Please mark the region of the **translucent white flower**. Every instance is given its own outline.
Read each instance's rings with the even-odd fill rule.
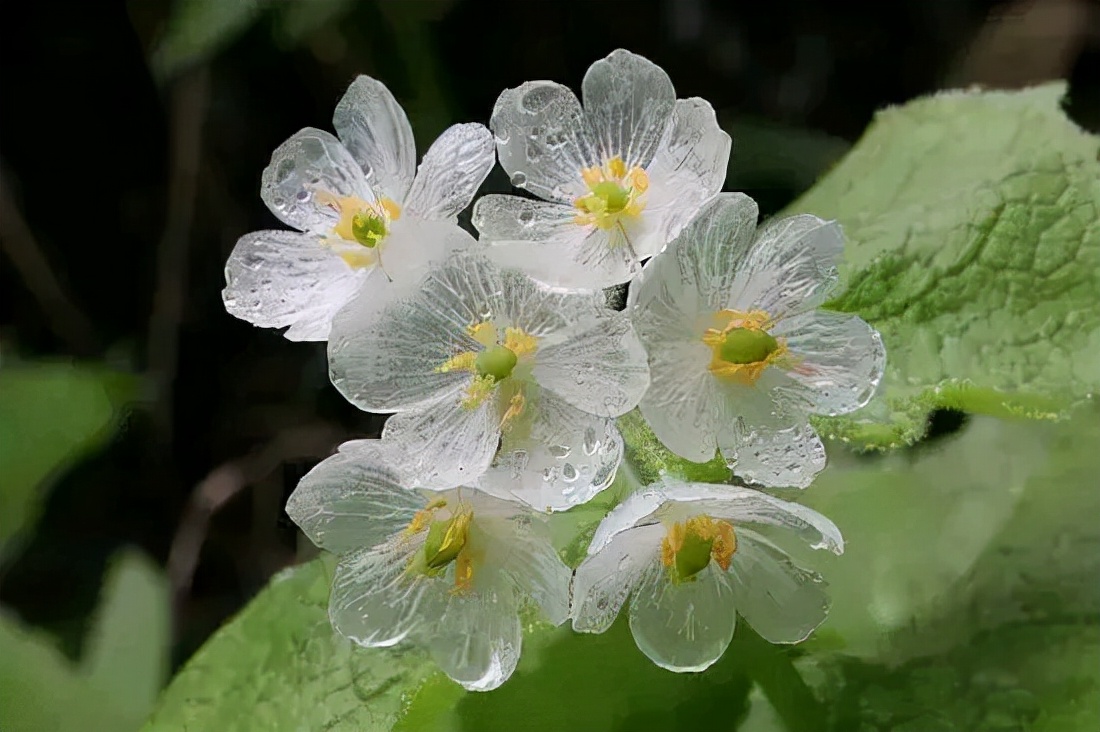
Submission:
[[[337,454],[324,461],[304,477],[288,501],[287,512],[316,545],[341,556],[333,581],[329,612],[334,629],[357,644],[369,647],[388,647],[407,639],[423,643],[444,672],[467,689],[481,691],[497,688],[513,673],[521,652],[522,630],[518,612],[528,600],[539,606],[547,620],[557,626],[568,617],[570,573],[550,543],[546,526],[540,517],[523,506],[466,487],[437,493],[406,488],[393,466],[392,447],[374,439],[344,443]]]
[[[367,76],[358,76],[336,107],[333,123],[339,137],[315,128],[302,129],[277,149],[262,176],[261,197],[281,221],[298,230],[257,231],[240,238],[228,261],[223,299],[230,314],[262,327],[289,327],[284,336],[291,340],[326,340],[333,315],[361,288],[387,289],[390,282],[415,283],[430,263],[474,242],[455,222],[455,216],[468,205],[494,163],[493,137],[482,124],[461,124],[450,127],[432,144],[417,170],[413,134],[405,114],[385,85]]]
[[[882,376],[886,356],[879,334],[857,316],[817,309],[833,291],[844,243],[839,225],[806,214],[773,221],[757,231],[757,206],[748,196],[724,193],[711,202],[665,251],[650,261],[630,287],[627,307],[648,353],[653,385],[638,406],[655,434],[674,453],[699,463],[713,458],[717,447],[739,477],[766,486],[806,487],[825,464],[824,447],[808,421],[811,414],[836,415],[851,412],[869,402]]]
[[[369,412],[397,412],[386,421],[382,438],[403,448],[402,468],[420,485],[469,485],[487,470],[504,436],[504,449],[497,468],[522,475],[508,491],[543,508],[561,508],[585,500],[608,483],[621,455],[621,441],[608,420],[633,408],[648,386],[646,356],[625,314],[608,309],[601,293],[550,291],[516,270],[501,270],[482,255],[461,252],[430,273],[415,290],[381,304],[365,295],[355,299],[335,318],[329,348],[332,381],[349,400]],[[485,486],[496,493],[502,490],[499,475]]]
[[[713,109],[702,99],[677,100],[671,81],[661,67],[628,51],[618,50],[589,67],[582,84],[583,108],[571,89],[549,81],[529,82],[501,94],[489,122],[496,138],[499,159],[515,186],[529,191],[545,201],[502,195],[485,195],[474,205],[474,224],[498,261],[505,266],[520,268],[546,284],[571,288],[601,288],[628,281],[640,268],[640,261],[656,254],[723,185],[731,146],[730,137],[718,127]]]
[[[602,521],[575,576],[571,617],[575,631],[603,633],[630,597],[629,624],[638,648],[657,665],[673,671],[702,671],[720,658],[731,641],[738,613],[761,636],[772,643],[796,643],[805,639],[825,619],[829,605],[825,584],[816,573],[797,567],[777,543],[791,533],[814,548],[843,553],[843,540],[835,524],[815,511],[748,488],[667,481],[630,496]]]

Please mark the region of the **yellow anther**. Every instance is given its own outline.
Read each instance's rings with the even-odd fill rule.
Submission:
[[[528,334],[520,328],[512,327],[507,327],[505,332],[503,345],[514,353],[519,357],[532,354],[537,350],[538,338]]]
[[[690,581],[713,560],[723,571],[728,570],[737,548],[736,536],[732,525],[726,521],[713,519],[705,515],[700,515],[672,525],[662,541],[661,550],[661,563],[670,570],[675,581]]]
[[[714,326],[706,330],[701,340],[712,348],[712,358],[708,368],[716,376],[744,385],[752,385],[758,380],[766,369],[787,356],[788,350],[785,339],[772,337],[767,331],[773,324],[771,316],[767,312],[756,310],[746,312],[729,310],[723,310],[713,314]]]
[[[486,401],[492,393],[496,384],[496,380],[491,376],[475,376],[466,390],[461,401],[461,407],[472,410],[477,408]]]
[[[502,431],[509,427],[514,420],[523,414],[526,404],[526,399],[522,391],[514,393],[509,401],[509,405],[502,416],[500,426]]]
[[[626,165],[620,156],[614,156],[608,161],[606,165],[611,177],[617,180],[621,180],[625,175],[627,171]]]
[[[434,369],[438,373],[446,373],[454,371],[465,370],[472,371],[477,357],[477,353],[471,351],[459,353]]]
[[[641,213],[645,205],[641,198],[648,188],[648,176],[644,170],[637,166],[628,169],[621,157],[615,156],[602,165],[581,169],[581,177],[590,192],[574,200],[574,205],[578,212],[573,221],[581,225],[594,225],[602,229],[608,230],[621,225],[621,217],[634,217]]]
[[[395,221],[399,219],[401,215],[401,207],[394,200],[387,198],[380,198],[379,203],[389,221]]]
[[[442,498],[437,498],[427,504],[424,509],[416,512],[412,520],[403,532],[407,535],[414,535],[428,528],[433,518],[436,511],[447,506],[447,500]]]

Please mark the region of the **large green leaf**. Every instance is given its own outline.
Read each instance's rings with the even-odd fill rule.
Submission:
[[[887,447],[912,442],[923,434],[929,410],[941,406],[994,415],[1058,416],[1100,385],[1100,138],[1082,132],[1058,108],[1065,84],[1053,84],[1018,92],[956,92],[940,94],[880,112],[859,143],[827,176],[788,209],[840,220],[848,238],[845,265],[848,289],[831,306],[859,314],[881,330],[888,353],[887,373],[878,398],[851,417],[820,420],[821,431],[864,447]]]
[[[0,727],[6,732],[84,732],[101,729],[122,732],[137,729],[148,715],[166,675],[169,637],[168,587],[162,572],[143,556],[126,551],[113,559],[104,583],[101,603],[80,664],[73,664],[56,649],[49,638],[25,627],[14,618],[0,614]]]
[[[98,367],[81,367],[59,364],[22,365],[0,369],[0,560],[10,553],[17,534],[30,527],[37,518],[48,479],[81,455],[101,444],[110,437],[120,420],[125,402],[133,397],[136,383],[134,377]]]

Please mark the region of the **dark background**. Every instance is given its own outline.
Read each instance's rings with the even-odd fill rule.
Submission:
[[[735,139],[727,189],[747,191],[771,214],[790,202],[857,139],[877,109],[943,88],[975,84],[1009,88],[1054,78],[1070,79],[1069,114],[1091,130],[1100,126],[1100,6],[1087,0],[910,0],[876,3],[788,0],[742,3],[725,0],[542,1],[490,0],[241,0],[254,8],[240,29],[205,50],[170,57],[164,47],[182,23],[166,0],[5,2],[0,7],[0,335],[5,359],[57,358],[100,363],[142,375],[142,393],[113,442],[60,478],[29,546],[0,570],[4,602],[27,620],[59,635],[74,658],[108,558],[120,546],[137,545],[166,566],[174,593],[174,662],[181,662],[278,569],[297,560],[297,535],[281,508],[298,477],[345,438],[377,435],[380,419],[356,411],[327,383],[324,345],[294,343],[226,315],[220,299],[224,262],[239,235],[280,225],[259,199],[259,176],[273,149],[302,126],[329,127],[334,105],[356,73],[384,80],[409,113],[421,153],[443,128],[458,121],[486,122],[499,91],[533,79],[549,78],[578,88],[587,65],[619,46],[643,54],[669,71],[679,95],[708,98]],[[506,177],[497,169],[484,190],[506,191]],[[958,424],[943,413],[935,418],[932,436]]]

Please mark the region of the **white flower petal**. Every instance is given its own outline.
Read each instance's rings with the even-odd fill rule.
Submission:
[[[796,643],[806,639],[826,618],[830,602],[826,592],[827,586],[818,574],[795,566],[788,555],[752,531],[743,531],[738,534],[738,545],[729,569],[734,598],[738,612],[761,637],[772,643]]]
[[[261,231],[248,234],[239,239],[225,267],[226,286],[222,294],[226,309],[230,314],[261,327],[291,327],[284,335],[291,340],[324,340],[328,337],[333,317],[364,283],[369,272],[351,268],[339,255],[324,246],[316,235],[287,231]]]
[[[758,309],[780,318],[806,312],[821,305],[832,293],[838,281],[837,265],[843,255],[844,241],[839,225],[807,214],[770,221],[759,231],[748,255],[737,269],[735,282],[730,289],[727,308],[744,311]]]
[[[607,630],[614,621],[627,598],[637,587],[647,569],[651,567],[658,556],[660,543],[665,531],[663,526],[656,524],[626,530],[614,536],[598,553],[588,556],[577,569],[574,581],[573,593],[572,628],[578,632],[601,633]]]
[[[745,523],[776,527],[793,532],[815,549],[826,549],[836,554],[843,553],[844,543],[839,530],[831,520],[810,508],[774,497],[761,491],[743,487],[702,483],[685,483],[668,479],[652,488],[670,501],[689,504],[692,512],[731,520],[736,525]]]
[[[366,411],[385,412],[419,407],[457,393],[469,383],[472,375],[463,371],[437,372],[437,368],[461,351],[477,349],[478,344],[466,334],[466,327],[481,319],[472,303],[486,298],[499,287],[499,278],[484,282],[478,278],[484,273],[479,269],[469,271],[464,259],[458,264],[441,266],[420,282],[418,291],[402,290],[398,296],[380,299],[366,288],[335,316],[329,344],[329,363],[333,383],[350,401]]]
[[[435,266],[441,265],[456,251],[466,249],[476,245],[474,238],[451,221],[432,220],[403,216],[391,224],[390,231],[381,244],[381,267],[388,278],[401,285],[413,286]]]
[[[707,201],[720,192],[725,181],[732,142],[730,138],[718,125],[714,110],[704,99],[692,98],[676,101],[668,126],[652,163],[647,170],[650,185],[646,195],[645,217],[651,221],[662,244],[674,238],[692,220]]]
[[[582,94],[585,113],[590,121],[596,138],[598,154],[603,160],[619,155],[627,165],[646,167],[652,161],[663,135],[675,102],[675,92],[669,77],[660,67],[641,56],[620,49],[589,66],[582,83]]]
[[[482,124],[466,123],[452,126],[443,132],[425,154],[405,201],[406,212],[410,215],[426,219],[451,219],[468,206],[495,162],[495,148],[491,132]]]
[[[522,631],[517,605],[509,587],[467,593],[454,593],[449,597],[446,608],[428,642],[432,657],[447,675],[469,691],[488,691],[498,687],[511,676],[518,662],[522,645]]]
[[[532,415],[529,422],[521,422],[505,432],[500,450],[492,466],[479,482],[480,488],[496,495],[521,501],[537,510],[561,511],[586,502],[611,485],[624,452],[622,438],[612,421],[582,412],[548,391],[542,390],[527,407]]]
[[[785,338],[797,365],[785,373],[797,384],[790,387],[816,414],[838,415],[856,410],[869,402],[882,378],[886,356],[880,335],[858,316],[820,310],[781,320],[773,330],[774,335]]]
[[[359,166],[341,142],[330,133],[313,128],[305,128],[294,135],[276,149],[269,164],[263,171],[261,182],[261,197],[275,215],[285,223],[298,229],[322,235],[328,235],[339,220],[339,213],[325,201],[330,197],[340,198],[354,196],[371,203],[375,198],[364,178]]]
[[[393,470],[394,450],[377,440],[356,440],[342,444],[339,452],[321,462],[303,477],[287,501],[286,512],[317,546],[338,554],[383,543],[388,537],[403,530],[424,505],[424,498],[416,492],[405,487],[399,475]]]
[[[732,640],[736,619],[733,603],[733,595],[726,576],[713,562],[695,576],[693,581],[673,583],[666,569],[659,560],[651,563],[642,582],[633,593],[630,610],[630,627],[638,648],[658,666],[675,672],[695,672],[704,670],[720,658]]]
[[[649,385],[649,372],[645,352],[627,316],[623,313],[608,311],[608,315],[586,330],[565,341],[542,348],[538,351],[534,375],[540,386],[552,390],[563,399],[583,411],[606,417],[618,416],[635,407]]]
[[[512,184],[545,199],[571,204],[575,198],[585,193],[581,170],[603,162],[595,158],[589,125],[579,103],[571,90],[552,81],[525,82],[521,87],[505,90],[498,98],[489,124],[496,139],[498,156],[502,167],[511,177]]]
[[[337,567],[333,580],[329,609],[330,620],[337,631],[357,644],[368,647],[384,647],[391,646],[431,624],[441,611],[449,586],[445,581],[407,573],[406,569],[416,547],[395,541],[380,546],[363,549],[343,557]]]
[[[388,418],[383,428],[382,439],[396,447],[393,467],[409,480],[412,485],[436,490],[474,483],[488,468],[497,449],[500,437],[499,420],[494,399],[490,398],[474,409],[461,406],[461,395],[457,394],[417,409],[400,412]]]
[[[377,192],[399,203],[403,200],[413,180],[416,161],[415,143],[412,130],[404,111],[384,84],[368,76],[358,76],[336,107],[333,119],[334,127],[344,144],[361,167],[367,181]]]
[[[651,381],[649,388],[639,403],[639,409],[657,438],[670,450],[681,457],[697,462],[704,462],[714,458],[717,447],[716,435],[735,415],[727,414],[723,407],[728,403],[721,391],[721,386],[707,368],[711,358],[711,349],[698,339],[688,340],[666,340],[649,350],[649,358]]]
[[[484,557],[484,568],[477,568],[491,575],[487,579],[490,586],[495,586],[499,577],[519,593],[519,597],[531,599],[540,607],[546,620],[556,626],[568,619],[572,571],[563,562],[551,543],[549,530],[545,522],[525,507],[512,503],[512,514],[506,517],[479,518],[476,509],[470,537],[472,551]],[[475,569],[475,587],[482,587]]]
[[[610,543],[615,536],[634,527],[654,514],[666,500],[662,485],[653,485],[631,494],[608,513],[598,526],[587,550],[588,555],[593,555],[599,552]]]
[[[735,475],[753,483],[768,487],[807,488],[826,464],[826,456],[824,446],[809,422],[779,429],[769,426],[756,429],[743,427],[738,430],[725,430],[719,436],[719,447]]]

